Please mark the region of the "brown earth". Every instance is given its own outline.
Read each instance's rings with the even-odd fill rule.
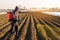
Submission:
[[[46,14],[39,12],[32,12],[28,13],[22,13],[18,14],[20,15],[20,20],[21,18],[20,23],[18,27],[18,37],[16,37],[16,34],[15,29],[11,35],[9,35],[11,29],[11,25],[9,24],[12,22],[8,22],[7,15],[7,14],[0,15],[0,40],[60,40],[60,17],[55,16]]]

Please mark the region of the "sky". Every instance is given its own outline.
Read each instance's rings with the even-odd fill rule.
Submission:
[[[15,9],[13,8],[17,5],[21,6],[19,5],[24,6],[27,8],[44,8],[42,7],[49,8],[56,7],[60,8],[60,0],[0,0],[0,9]]]

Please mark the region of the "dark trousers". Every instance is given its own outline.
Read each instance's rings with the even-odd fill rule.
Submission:
[[[18,29],[17,25],[15,26],[16,36],[18,33]]]
[[[16,34],[17,36],[18,28],[16,24],[16,21],[12,20],[14,21],[11,21],[11,25],[10,36],[13,32],[14,27],[15,28]]]

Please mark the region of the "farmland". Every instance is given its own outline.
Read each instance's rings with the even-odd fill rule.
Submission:
[[[27,13],[21,13],[19,14],[21,21],[20,19],[20,24],[18,26],[18,37],[16,37],[16,33],[14,29],[13,28],[13,32],[10,36],[9,33],[10,35],[11,26],[11,22],[8,22],[7,15],[8,14],[1,14],[0,17],[0,40],[60,40],[60,17],[55,16],[47,14],[46,14],[39,12],[31,12]]]

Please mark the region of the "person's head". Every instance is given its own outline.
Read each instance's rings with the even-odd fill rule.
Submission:
[[[18,11],[18,6],[15,7],[15,12]]]

